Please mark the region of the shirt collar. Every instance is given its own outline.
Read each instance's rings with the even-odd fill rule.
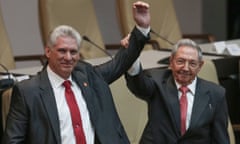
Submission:
[[[47,67],[47,72],[50,82],[51,83],[53,88],[57,88],[61,86],[62,86],[62,85],[65,80],[66,79],[61,78],[59,75],[52,71],[52,70],[48,65]],[[67,79],[72,82],[72,78],[70,74],[70,77]]]
[[[193,80],[191,84],[190,84],[186,86],[190,89],[188,90],[193,94],[191,95],[195,95],[196,83],[197,83],[197,79],[196,76],[194,80]],[[181,86],[176,80],[175,80],[175,82],[178,90]]]

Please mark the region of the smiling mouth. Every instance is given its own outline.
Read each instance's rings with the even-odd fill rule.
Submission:
[[[63,63],[61,64],[65,67],[72,67],[74,65],[71,63]]]
[[[178,73],[181,77],[188,77],[192,74],[189,73],[182,72]]]

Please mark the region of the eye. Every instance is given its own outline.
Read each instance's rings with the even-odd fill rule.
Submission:
[[[72,50],[70,51],[71,55],[77,55],[78,53],[78,51],[76,50]]]
[[[185,60],[181,59],[177,59],[176,62],[177,65],[181,65],[185,63]]]
[[[58,52],[62,53],[60,54],[65,54],[66,52],[66,50],[62,48],[61,48],[57,50],[59,51]]]
[[[198,65],[198,63],[196,61],[192,61],[191,63],[190,61],[190,65],[192,68],[196,68]]]

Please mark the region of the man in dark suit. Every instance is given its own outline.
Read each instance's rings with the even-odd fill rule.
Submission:
[[[45,49],[45,54],[48,60],[48,64],[45,69],[36,76],[28,80],[22,82],[15,85],[13,89],[12,99],[10,109],[8,116],[4,138],[4,144],[17,144],[21,143],[28,144],[80,144],[76,141],[83,139],[88,144],[128,144],[129,141],[116,111],[110,89],[108,85],[117,79],[129,68],[139,55],[145,43],[147,42],[150,23],[149,5],[140,1],[133,4],[133,15],[137,25],[132,31],[130,41],[129,49],[121,48],[112,60],[101,65],[94,67],[87,63],[80,61],[79,50],[81,38],[78,32],[71,27],[63,25],[56,27],[50,35],[48,43]],[[75,124],[76,115],[71,111],[73,104],[69,104],[67,96],[63,92],[68,88],[63,86],[66,80],[70,83],[71,91],[75,94],[70,93],[75,97],[77,105],[75,108],[80,113],[81,121]],[[79,138],[80,130],[83,137]],[[142,28],[148,31],[141,30]],[[77,115],[78,122],[79,118]]]
[[[157,69],[144,72],[141,69],[140,62],[136,61],[126,76],[128,88],[139,98],[145,100],[148,105],[148,122],[143,133],[141,140],[141,144],[229,144],[229,138],[227,130],[228,124],[228,112],[224,88],[211,82],[198,78],[197,75],[203,65],[202,54],[200,47],[196,43],[189,39],[182,39],[174,46],[171,55],[169,69]],[[184,89],[187,91],[182,91],[178,89]]]

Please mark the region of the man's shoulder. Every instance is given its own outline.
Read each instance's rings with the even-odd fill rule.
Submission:
[[[40,78],[39,73],[38,75],[30,77],[30,78],[17,83],[16,82],[16,86],[21,87],[29,87],[29,88],[33,87],[37,85],[39,85],[40,81],[40,80],[39,76]]]
[[[80,70],[89,69],[94,67],[89,63],[81,60],[79,61],[78,62],[74,69],[75,70],[79,71]]]
[[[224,93],[225,92],[225,88],[218,84],[214,82],[200,78],[198,76],[198,81],[200,82],[197,82],[211,91],[218,92],[216,93],[220,92],[218,93]]]
[[[206,79],[200,78],[202,77],[197,77],[197,79],[201,84],[209,86],[218,87],[222,87],[220,85],[216,83]]]
[[[84,76],[89,76],[93,74],[94,72],[95,74],[95,66],[91,65],[90,63],[83,61],[79,61],[72,72],[73,76],[81,76],[79,75],[86,77]]]

